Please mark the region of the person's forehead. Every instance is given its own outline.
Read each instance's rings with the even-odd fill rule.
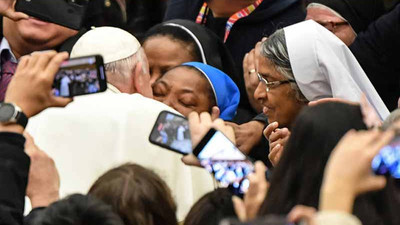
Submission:
[[[198,90],[204,88],[208,83],[205,77],[199,72],[194,69],[189,68],[185,67],[177,67],[167,72],[161,79],[169,82],[170,83],[175,83],[178,88],[184,88],[182,87],[196,89]]]
[[[167,37],[163,36],[157,36],[149,39],[144,42],[143,47],[147,55],[149,60],[153,62],[157,62],[163,65],[176,66],[188,61],[192,61],[192,57],[187,49],[179,42],[171,40]]]
[[[274,79],[279,80],[284,78],[284,76],[278,72],[273,64],[270,60],[266,58],[261,56],[261,57],[259,60],[259,62],[258,73],[265,78],[270,78]]]

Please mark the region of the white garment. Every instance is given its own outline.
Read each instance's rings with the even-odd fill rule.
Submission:
[[[169,186],[178,205],[178,219],[182,220],[194,202],[207,192],[213,190],[213,182],[212,177],[205,169],[185,166],[181,161],[181,155],[175,153],[152,144],[148,141],[150,133],[158,115],[162,110],[175,111],[162,103],[144,97],[138,94],[117,94],[108,89],[107,92],[85,96],[75,97],[74,101],[65,108],[51,108],[30,119],[27,130],[34,138],[37,145],[54,159],[61,177],[61,197],[77,192],[86,193],[97,178],[105,172],[112,168],[127,162],[137,163],[156,172]]]
[[[375,109],[383,121],[389,114],[388,110],[356,59],[347,46],[342,41],[329,31],[314,21],[309,20],[284,28],[288,51],[292,69],[297,83],[302,93],[310,102],[324,98],[341,98],[355,102],[359,102],[361,98],[361,94],[364,93],[370,103]]]

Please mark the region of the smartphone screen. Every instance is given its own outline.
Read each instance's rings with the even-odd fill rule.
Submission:
[[[269,215],[261,217],[260,217],[254,220],[246,222],[243,222],[237,219],[229,218],[231,219],[223,219],[220,223],[220,225],[296,225],[296,224],[288,222],[287,216],[283,215]]]
[[[151,143],[155,144],[178,153],[186,155],[192,152],[192,147],[189,126],[188,121],[185,117],[166,111],[162,111],[159,115],[150,135],[149,139]]]
[[[232,190],[234,194],[241,195],[245,193],[249,186],[249,182],[246,176],[254,171],[254,166],[252,162],[221,132],[213,129],[211,129],[196,148],[193,152],[199,159],[202,166],[211,173],[213,173],[215,178],[222,187],[226,187]]]
[[[60,69],[56,75],[53,85],[53,93],[55,96],[66,97],[70,97],[101,92],[106,90],[106,79],[102,57],[100,56],[91,56],[87,57],[74,58],[69,60],[62,63]]]
[[[385,175],[394,177],[396,179],[400,179],[400,137],[398,134],[391,142],[380,150],[379,154],[375,156],[372,162],[372,169],[376,174],[381,175]]]

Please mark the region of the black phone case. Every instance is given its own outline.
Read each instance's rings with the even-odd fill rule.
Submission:
[[[217,131],[213,128],[211,128],[198,144],[193,150],[193,154],[197,157],[201,151],[205,146],[211,138],[216,132]]]
[[[157,118],[157,119],[153,127],[149,136],[149,139],[150,143],[172,151],[176,153],[184,155],[188,155],[188,153],[182,152],[180,150],[172,148],[170,146],[160,143],[157,142],[151,139],[151,137],[153,133],[157,128],[157,126],[159,123],[160,118],[165,114],[168,113],[168,114],[172,114],[175,116],[183,118],[187,120],[186,118],[180,115],[173,113],[169,111],[163,110],[165,111],[161,111]]]
[[[65,0],[18,0],[15,6],[15,10],[18,11],[23,12],[31,16],[39,19],[44,21],[53,23],[76,30],[80,30],[83,20],[87,5],[87,4],[80,5],[75,3],[69,2]]]

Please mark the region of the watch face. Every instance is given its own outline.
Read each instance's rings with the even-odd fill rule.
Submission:
[[[15,111],[15,109],[13,105],[9,104],[1,104],[0,107],[0,122],[9,122],[13,116]]]

